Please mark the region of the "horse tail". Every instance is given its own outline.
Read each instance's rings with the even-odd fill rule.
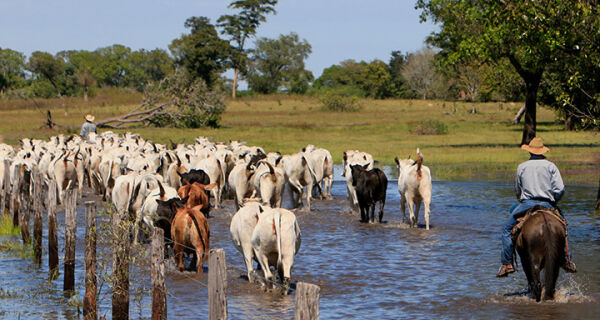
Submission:
[[[544,286],[542,291],[543,295],[542,299],[553,299],[555,290],[556,281],[558,276],[560,265],[560,255],[562,251],[560,247],[561,242],[560,235],[553,236],[549,223],[546,218],[546,213],[541,213],[544,220],[544,229],[546,249],[544,267],[545,267],[544,278]],[[539,302],[539,295],[537,299]]]

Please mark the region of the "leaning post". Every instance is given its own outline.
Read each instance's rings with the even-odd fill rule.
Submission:
[[[212,249],[209,253],[209,273],[208,277],[209,313],[209,320],[222,320],[227,319],[227,304],[226,291],[227,287],[226,266],[225,253],[223,249]]]
[[[319,303],[320,287],[316,285],[303,282],[298,282],[296,287],[295,304],[295,320],[314,320],[319,319]]]
[[[58,253],[57,224],[56,226],[56,204],[57,186],[55,180],[51,179],[49,183],[47,195],[48,235],[48,262],[50,279],[53,280],[57,278],[59,270],[58,267],[59,262]]]
[[[97,265],[96,254],[96,244],[97,240],[95,202],[93,201],[88,201],[85,203],[86,207],[86,231],[85,240],[86,244],[85,253],[85,292],[83,304],[83,312],[84,320],[88,320],[97,319],[97,276],[96,269]]]
[[[152,263],[151,268],[152,290],[152,320],[167,320],[167,314],[166,287],[164,276],[165,271],[164,260],[164,230],[156,227],[153,229],[152,240]]]
[[[70,189],[66,191],[65,204],[65,248],[64,271],[64,283],[63,290],[66,292],[72,292],[74,289],[75,280],[74,276],[75,268],[75,259],[76,237],[76,219],[77,213],[76,209],[77,189]]]
[[[34,255],[34,259],[37,264],[41,264],[42,248],[42,231],[43,227],[42,212],[43,201],[42,197],[43,191],[43,178],[42,173],[36,170],[33,176],[33,186],[34,190],[33,195],[33,201],[34,223],[33,231],[34,239],[33,243]]]

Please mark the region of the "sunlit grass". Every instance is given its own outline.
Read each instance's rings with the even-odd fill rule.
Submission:
[[[17,227],[13,226],[13,222],[11,217],[8,215],[4,214],[0,219],[0,236],[19,235],[20,231],[19,227]]]
[[[470,113],[473,104],[462,102],[407,100],[365,100],[361,102],[363,109],[359,112],[348,113],[322,111],[322,104],[317,98],[300,96],[257,96],[237,99],[229,102],[221,122],[222,128],[184,129],[139,127],[130,129],[155,142],[168,143],[170,139],[176,142],[192,143],[197,136],[213,137],[213,141],[241,140],[253,145],[263,146],[266,150],[293,153],[310,143],[330,150],[336,163],[341,163],[343,151],[350,149],[358,149],[371,153],[383,165],[394,165],[394,157],[415,156],[416,148],[420,148],[425,158],[425,164],[431,167],[434,179],[441,180],[477,180],[512,181],[517,165],[528,158],[528,154],[518,147],[522,132],[522,125],[512,126],[510,122],[522,103],[476,103],[477,114]],[[600,155],[600,137],[598,131],[566,132],[561,124],[556,123],[553,111],[539,106],[538,111],[538,134],[551,149],[547,156],[557,164],[567,183],[597,184]],[[25,137],[46,138],[58,132],[46,129],[39,129],[44,120],[44,114],[36,109],[31,108],[23,110],[0,110],[0,132],[6,143],[17,144],[19,139]],[[76,132],[83,121],[83,114],[92,113],[99,119],[106,119],[126,112],[136,105],[130,103],[125,105],[119,100],[110,103],[85,105],[67,110],[59,106],[52,109],[55,122],[71,128],[70,132]],[[416,124],[430,120],[435,120],[447,126],[448,132],[443,135],[419,135],[411,133],[411,128]]]

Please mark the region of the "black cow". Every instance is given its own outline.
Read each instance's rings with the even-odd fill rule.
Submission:
[[[371,170],[367,170],[368,164],[363,166],[359,165],[351,165],[352,185],[355,187],[361,213],[361,222],[369,222],[369,212],[370,214],[370,221],[374,223],[375,217],[375,206],[376,202],[380,202],[379,220],[380,224],[382,222],[383,212],[386,196],[387,182],[387,178],[383,172],[378,167]]]
[[[165,259],[168,255],[169,249],[173,247],[171,232],[171,227],[172,221],[176,213],[178,208],[184,207],[187,202],[188,197],[183,198],[185,199],[173,198],[165,201],[158,199],[156,201],[158,205],[157,207],[156,218],[154,218],[154,225],[159,228],[163,229],[164,233],[165,243]]]
[[[209,177],[203,170],[199,169],[193,169],[189,171],[189,172],[181,174],[182,173],[177,172],[180,177],[182,185],[191,184],[195,182],[199,182],[201,184],[206,185],[210,184],[210,179]]]

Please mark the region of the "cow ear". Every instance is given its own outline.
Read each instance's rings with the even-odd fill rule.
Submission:
[[[185,197],[184,198],[177,201],[176,202],[176,207],[179,208],[184,207],[187,202],[189,198],[189,195]]]
[[[264,211],[263,207],[259,205],[259,212],[261,213],[265,212]]]
[[[367,170],[370,164],[371,163],[368,163],[362,166],[362,168],[366,170]]]
[[[282,158],[283,157],[278,157],[275,161],[275,166],[278,166]]]
[[[306,152],[306,147],[304,147],[303,149],[302,147],[302,152]]]
[[[395,157],[394,162],[395,160],[395,162],[399,167],[399,161],[398,157]]]
[[[411,155],[409,155],[407,159],[411,160],[409,159],[411,159]]]

